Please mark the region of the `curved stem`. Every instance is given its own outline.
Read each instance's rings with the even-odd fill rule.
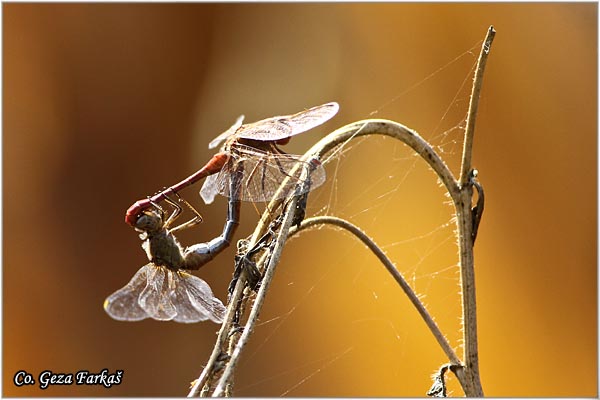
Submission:
[[[431,146],[416,132],[397,122],[379,119],[372,119],[356,122],[345,126],[328,135],[312,147],[302,158],[306,160],[316,157],[323,160],[330,153],[335,153],[335,149],[358,137],[378,134],[392,137],[401,141],[409,146],[427,162],[436,173],[447,189],[456,207],[459,236],[470,238],[470,214],[464,211],[470,209],[470,201],[466,201],[457,181],[448,167]],[[249,248],[255,245],[261,236],[265,233],[275,216],[275,211],[282,205],[283,201],[276,193],[273,199],[261,217],[249,242]],[[462,368],[456,368],[456,374],[467,396],[472,396],[476,391],[473,382],[478,381]],[[470,250],[466,241],[459,240],[462,270],[467,262],[472,264],[472,246]],[[220,341],[225,332],[230,330],[224,324],[211,358],[214,362],[205,368],[214,369],[222,351]],[[221,395],[227,391],[234,365],[229,370],[227,380],[220,379],[218,387],[212,395]],[[241,296],[245,286],[245,280],[240,279],[235,289],[235,296]],[[246,339],[252,333],[254,321],[249,320],[244,329]],[[230,322],[228,317],[236,312],[230,310],[238,306],[231,301],[226,316],[226,323]],[[197,385],[205,384],[206,379],[201,379],[208,374],[205,369]],[[273,269],[279,257],[271,257],[269,264]],[[292,210],[288,207],[285,211],[287,220],[291,218]],[[285,242],[287,233],[286,229],[286,235],[277,237]],[[244,342],[237,352],[237,357],[241,352]],[[451,361],[458,361],[458,358],[454,355]],[[226,368],[234,364],[226,362]],[[465,319],[465,324],[472,319]],[[226,352],[230,357],[233,353]],[[446,354],[452,354],[445,349]],[[465,292],[463,285],[463,297]],[[286,185],[282,184],[281,189]]]
[[[448,167],[431,146],[416,132],[397,122],[380,119],[372,119],[352,123],[336,130],[319,141],[301,158],[305,161],[315,157],[324,160],[329,153],[335,153],[336,149],[359,137],[371,135],[386,135],[399,140],[406,144],[419,154],[432,168],[446,187],[456,205],[459,201],[461,192],[457,181]],[[282,205],[284,200],[276,193],[274,199],[269,204],[261,217],[249,242],[249,248],[255,245],[264,234],[276,215],[275,211]],[[226,322],[221,331],[211,359],[215,361],[207,366],[196,386],[200,387],[206,383],[207,379],[203,379],[206,375],[214,375],[214,370],[218,366],[216,362],[223,353],[231,357],[232,353],[222,351],[221,337],[231,328],[224,326],[230,322],[228,317],[236,312],[232,310],[238,306],[230,301],[226,317]],[[212,395],[221,395],[227,391],[231,376],[234,367],[230,367],[227,380],[219,379],[218,389]],[[470,395],[471,391],[468,384],[471,380],[466,377],[462,368],[457,368],[457,376],[466,394]],[[245,280],[239,279],[234,295],[246,298],[248,296],[241,296],[245,286]],[[255,321],[249,320],[244,329],[246,339],[252,331]],[[271,257],[269,264],[273,268],[278,261],[278,257]],[[289,206],[285,211],[287,221],[293,211]],[[285,242],[287,231],[286,235],[277,237]],[[244,342],[237,352],[237,357],[241,352]],[[454,355],[451,360],[458,362],[458,358]],[[227,360],[225,363],[226,367],[232,364]],[[209,368],[213,370],[210,374],[205,371]],[[193,391],[190,395],[198,394],[198,390]],[[280,186],[281,191],[285,187],[285,183]],[[459,229],[465,225],[459,224]],[[452,354],[445,349],[446,354]],[[259,303],[256,313],[260,309]]]
[[[326,163],[325,157],[331,153],[329,160],[335,155],[335,149],[358,137],[377,134],[393,137],[405,143],[421,156],[436,173],[449,192],[455,206],[458,228],[463,310],[464,354],[465,364],[453,370],[458,378],[467,396],[483,396],[479,375],[476,314],[473,245],[472,175],[471,160],[474,126],[483,72],[495,31],[491,26],[481,51],[475,76],[467,120],[460,178],[459,182],[433,148],[416,132],[399,123],[380,119],[364,120],[347,125],[328,135],[312,147],[302,158],[306,161],[316,157]],[[208,365],[189,395],[195,395],[218,370],[218,361],[224,353],[230,357],[225,362],[225,369],[213,396],[228,394],[233,377],[233,371],[255,325],[276,265],[286,240],[294,215],[297,198],[293,197],[283,210],[284,218],[271,257],[263,256],[258,265],[268,261],[262,284],[247,322],[237,343],[231,342],[230,349],[224,351],[223,346],[227,337],[235,337],[236,328],[232,324],[233,318],[250,295],[244,292],[247,280],[245,272],[240,276],[229,304],[225,320]],[[370,247],[380,258],[386,267],[409,296],[438,340],[451,362],[458,364],[459,360],[425,309],[413,300],[414,294],[390,261],[382,254],[377,253],[376,246]],[[259,221],[248,246],[252,248],[264,234],[275,217],[275,212],[284,202],[276,193]],[[363,240],[359,229],[350,224],[341,224]],[[316,224],[319,219],[309,219],[300,225]],[[327,219],[328,224],[339,220],[332,217],[322,217]],[[279,187],[283,191],[287,181]]]
[[[306,161],[316,157],[326,163],[336,155],[336,149],[348,143],[352,140],[363,136],[378,135],[390,136],[401,141],[410,147],[426,161],[437,174],[447,189],[453,196],[457,196],[459,192],[459,186],[451,171],[434,149],[415,131],[397,122],[383,119],[370,119],[352,123],[340,128],[323,138],[304,154],[302,160]],[[263,234],[272,217],[272,210],[276,210],[282,202],[278,191],[259,221],[253,236],[252,242]],[[279,187],[282,191],[285,185]]]
[[[319,225],[333,225],[344,229],[356,236],[362,242],[373,252],[396,281],[401,288],[415,307],[432,333],[446,355],[453,365],[460,365],[461,362],[451,346],[421,301],[392,262],[370,237],[359,228],[347,221],[337,217],[329,216],[319,216],[306,219],[301,223],[299,228],[292,228],[288,238],[290,238],[299,232],[312,226]]]

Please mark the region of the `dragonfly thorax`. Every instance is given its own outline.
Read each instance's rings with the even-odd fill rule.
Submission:
[[[238,138],[228,146],[228,150],[231,152],[236,153],[235,146],[243,145],[242,147],[247,146],[251,148],[260,150],[264,152],[273,152],[277,153],[282,151],[276,148],[275,144],[280,142],[268,141],[264,141],[245,138]],[[285,138],[288,140],[284,144],[288,142],[292,138]]]
[[[157,232],[146,232],[146,238],[141,246],[145,251],[149,260],[156,265],[165,267],[171,270],[178,270],[184,268],[186,263],[183,254],[183,249],[181,245],[174,236],[165,229]]]
[[[185,267],[185,262],[183,252],[183,248],[172,233],[166,228],[163,214],[155,210],[144,210],[135,223],[134,228],[140,232],[140,239],[143,240],[142,247],[145,251],[149,260],[156,265],[166,267],[172,270],[178,270]]]

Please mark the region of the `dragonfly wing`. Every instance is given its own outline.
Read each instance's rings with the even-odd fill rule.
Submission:
[[[296,194],[302,194],[319,186],[325,181],[325,171],[322,165],[316,159],[309,162],[301,161],[299,156],[284,154],[276,154],[264,152],[259,152],[251,148],[240,145],[235,147],[239,152],[238,162],[243,163],[243,173],[238,199],[246,201],[259,202],[269,201],[275,198],[287,197],[296,191]],[[229,196],[229,187],[227,186],[222,194]]]
[[[206,204],[211,204],[214,200],[216,193],[226,197],[230,197],[231,182],[232,178],[239,182],[242,178],[239,161],[239,157],[235,157],[230,154],[228,160],[218,173],[211,175],[207,177],[200,191],[200,194]],[[235,196],[235,199],[239,199],[239,196]]]
[[[292,136],[294,134],[291,126],[287,122],[288,116],[282,116],[278,117],[273,117],[253,123],[244,125],[238,130],[238,137],[242,138],[266,141],[278,140]]]
[[[202,321],[209,319],[216,323],[222,323],[225,312],[225,308],[221,301],[214,296],[212,290],[206,282],[199,278],[186,272],[182,271],[173,272],[169,271],[169,278],[172,279],[174,288],[171,292],[172,301],[176,306],[177,314],[174,318],[175,322],[192,323]]]
[[[199,193],[206,205],[207,204],[211,204],[214,200],[215,197],[218,192],[217,181],[217,174],[214,174],[207,177],[204,182],[202,187]]]
[[[114,319],[124,321],[136,321],[145,319],[149,316],[146,312],[138,303],[139,296],[146,286],[148,269],[149,270],[152,264],[147,264],[136,273],[127,285],[114,293],[107,298],[104,303],[104,310]]]
[[[230,166],[231,162],[229,160],[218,173],[211,175],[206,178],[202,187],[200,191],[200,195],[205,203],[206,204],[211,204],[217,194],[221,194],[227,196],[226,192],[229,185],[229,180],[230,176],[229,174]]]
[[[337,102],[332,102],[317,106],[290,116],[288,123],[292,128],[294,135],[304,132],[324,123],[333,117],[339,111],[339,106]]]
[[[209,143],[208,148],[211,149],[218,147],[221,143],[234,134],[235,134],[238,129],[242,124],[245,115],[241,115],[231,127],[227,130],[219,135]]]
[[[266,141],[280,140],[306,131],[322,124],[333,117],[339,111],[339,105],[335,102],[331,102],[302,111],[292,115],[272,117],[267,119],[250,124],[244,125],[237,131],[237,136],[242,138]]]
[[[177,312],[171,300],[169,282],[167,278],[167,272],[171,273],[165,268],[152,264],[148,270],[147,277],[146,286],[140,294],[138,301],[139,306],[152,318],[156,320],[165,321],[171,320],[176,316]]]

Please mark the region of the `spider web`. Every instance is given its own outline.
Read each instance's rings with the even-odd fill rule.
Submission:
[[[277,302],[267,302],[263,311],[263,322],[256,327],[257,342],[251,342],[241,364],[235,387],[235,395],[326,396],[372,396],[398,394],[401,380],[412,368],[424,369],[422,391],[414,395],[423,396],[431,383],[429,374],[447,361],[422,321],[401,291],[375,258],[357,239],[343,231],[320,227],[292,242],[287,247],[269,294]],[[394,263],[426,306],[457,353],[461,354],[461,336],[458,254],[452,203],[434,172],[404,144],[388,137],[372,136],[353,140],[337,148],[334,156],[326,160],[327,181],[323,187],[311,193],[307,215],[334,215],[352,222],[372,237]],[[403,106],[415,91],[427,90],[436,78],[444,79],[444,71],[459,66],[464,78],[449,92],[445,107],[435,110],[432,126],[413,126],[436,150],[454,173],[458,174],[472,76],[476,63],[476,50],[480,42],[378,107],[366,117],[379,117],[389,112],[389,118],[402,122]],[[243,369],[260,365],[263,379],[250,382],[244,380]],[[299,270],[297,262],[294,271],[284,265],[298,258],[307,260]],[[462,392],[451,377],[449,391]],[[305,236],[316,236],[320,244],[303,240]],[[324,393],[310,389],[329,386],[331,390]],[[264,393],[267,386],[275,392]],[[261,361],[266,354],[269,362]]]

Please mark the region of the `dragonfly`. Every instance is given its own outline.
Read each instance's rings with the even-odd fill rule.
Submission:
[[[136,321],[148,318],[163,321],[171,320],[183,323],[191,323],[208,320],[218,323],[223,321],[225,308],[221,301],[215,297],[209,285],[205,281],[187,272],[200,268],[228,246],[239,223],[240,203],[233,195],[229,200],[227,218],[222,234],[209,242],[197,244],[184,248],[174,236],[174,232],[194,226],[203,220],[200,215],[189,203],[180,198],[194,213],[196,217],[178,226],[170,228],[181,213],[181,207],[167,196],[165,199],[175,210],[169,215],[156,203],[150,208],[143,211],[134,224],[134,228],[138,231],[143,242],[142,246],[146,253],[150,262],[142,267],[133,277],[128,284],[111,295],[104,301],[104,309],[113,319],[125,321]],[[240,183],[233,179],[231,191],[235,191]]]
[[[176,184],[146,199],[136,201],[126,212],[125,222],[134,227],[137,220],[142,216],[145,209],[173,194],[205,178],[200,194],[206,204],[211,204],[217,194],[245,201],[260,202],[288,196],[292,190],[303,187],[305,191],[311,190],[321,185],[325,179],[325,170],[317,158],[302,162],[299,156],[285,153],[277,146],[287,144],[292,136],[302,133],[322,124],[332,118],[339,111],[339,105],[334,101],[289,115],[272,117],[254,123],[242,124],[244,117],[240,116],[232,126],[209,143],[211,149],[221,146],[220,150],[198,171]],[[241,175],[234,180],[239,181],[240,190],[231,190],[231,183],[234,174]],[[303,171],[310,171],[310,185],[301,185],[309,178]],[[245,164],[243,169],[236,169],[239,164]],[[279,188],[285,181],[287,186]]]

